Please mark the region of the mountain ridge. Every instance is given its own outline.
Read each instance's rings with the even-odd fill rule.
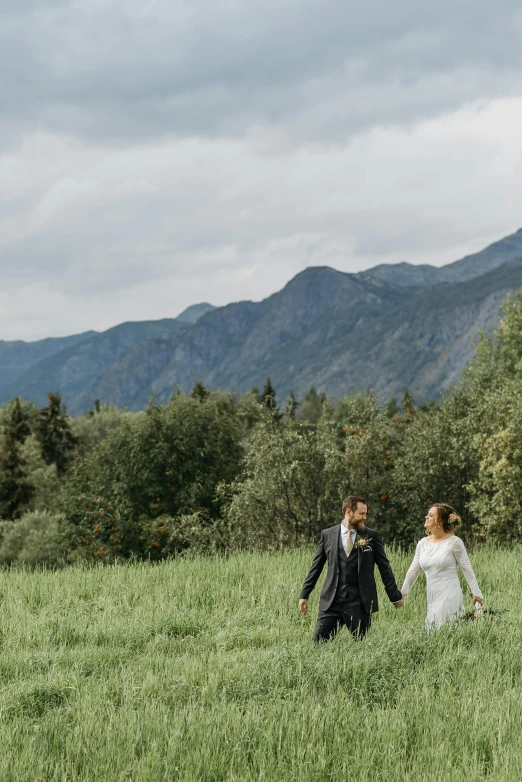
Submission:
[[[86,412],[97,398],[131,409],[141,409],[151,395],[164,402],[177,387],[188,391],[197,379],[212,387],[242,392],[270,377],[281,395],[291,390],[302,395],[313,385],[335,396],[371,387],[382,398],[409,386],[422,398],[429,398],[453,383],[472,354],[471,340],[482,327],[490,331],[498,320],[498,308],[507,293],[522,287],[522,229],[482,250],[443,267],[399,263],[379,266],[354,274],[323,266],[307,267],[262,302],[235,302],[216,308],[206,302],[190,306],[176,318],[122,323],[106,331],[30,343],[0,341],[0,403],[17,394],[41,404],[48,390],[59,390],[72,413]],[[445,308],[452,313],[447,319],[441,313]]]
[[[471,281],[447,283],[421,290],[378,284],[347,273],[318,268],[260,303],[237,303],[210,313],[188,332],[169,334],[144,346],[136,346],[120,360],[106,369],[80,397],[72,401],[73,409],[79,412],[94,394],[129,409],[142,409],[150,396],[165,402],[178,387],[187,392],[198,378],[211,387],[243,392],[262,383],[268,373],[279,393],[285,396],[292,390],[301,397],[312,384],[334,397],[371,387],[382,400],[409,387],[422,399],[430,398],[445,390],[472,356],[472,341],[483,328],[490,331],[498,320],[499,307],[508,292],[522,287],[522,258],[513,260]]]

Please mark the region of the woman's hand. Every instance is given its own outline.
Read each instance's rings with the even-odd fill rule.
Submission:
[[[478,603],[481,607],[483,604],[483,598],[481,598],[477,596],[473,596],[473,604]]]

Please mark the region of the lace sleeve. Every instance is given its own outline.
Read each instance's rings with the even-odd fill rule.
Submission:
[[[483,597],[466,551],[465,545],[461,539],[455,536],[453,543],[453,552],[456,559],[460,566],[473,596]]]
[[[421,568],[419,560],[420,554],[421,541],[418,542],[413,560],[408,570],[400,592],[405,596],[411,590],[421,571]]]

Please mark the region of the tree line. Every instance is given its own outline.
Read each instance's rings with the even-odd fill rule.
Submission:
[[[483,333],[461,381],[435,403],[417,405],[409,390],[382,406],[370,391],[332,401],[313,387],[300,402],[292,392],[282,405],[269,378],[261,391],[255,388],[241,398],[229,392],[214,391],[197,382],[189,395],[176,391],[168,404],[150,403],[146,410],[133,414],[97,402],[85,416],[69,417],[58,393],[48,394],[48,404],[41,409],[16,397],[0,412],[0,562],[60,563],[78,560],[107,561],[132,558],[158,559],[190,551],[226,551],[249,548],[271,550],[314,542],[322,528],[339,521],[342,498],[351,492],[368,497],[370,522],[391,540],[409,547],[422,533],[424,514],[431,503],[442,500],[453,505],[463,517],[462,535],[473,543],[487,538],[506,545],[522,536],[522,297],[520,293],[506,299],[499,326],[490,337]]]

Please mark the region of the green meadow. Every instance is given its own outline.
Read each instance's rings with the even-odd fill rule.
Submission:
[[[299,591],[313,551],[295,550],[280,554],[239,554],[223,558],[178,558],[156,564],[119,565],[46,571],[3,570],[0,574],[1,618],[1,726],[0,781],[193,780],[199,782],[263,780],[460,781],[522,781],[522,547],[505,550],[481,548],[470,555],[488,606],[504,610],[496,623],[486,620],[428,634],[424,632],[425,584],[421,577],[402,610],[396,610],[381,592],[381,609],[367,638],[356,643],[344,630],[333,643],[316,647],[310,642],[317,612],[319,587],[312,595],[310,615],[302,616],[297,609]],[[399,585],[410,561],[410,552],[389,551]]]

